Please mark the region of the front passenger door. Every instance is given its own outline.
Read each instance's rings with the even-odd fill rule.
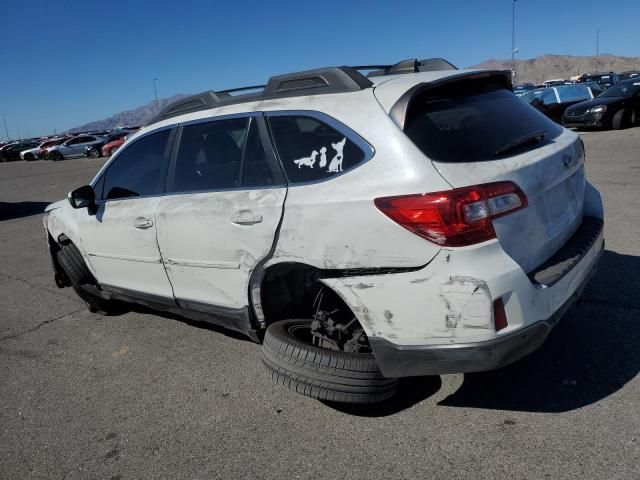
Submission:
[[[169,154],[174,133],[169,127],[136,139],[114,157],[94,186],[97,197],[98,210],[94,215],[85,209],[77,210],[82,217],[78,220],[81,242],[96,277],[100,284],[125,294],[132,292],[147,294],[150,300],[173,304],[173,293],[162,262],[156,238],[155,210],[164,191]]]

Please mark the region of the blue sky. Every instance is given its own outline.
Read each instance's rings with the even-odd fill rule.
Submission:
[[[379,1],[320,0],[291,2],[283,0],[277,2],[244,0],[232,2],[202,1],[150,1],[2,0],[0,38],[0,114],[5,113],[10,135],[16,137],[16,129],[33,136],[63,130],[153,101],[153,77],[158,78],[158,97],[264,83],[270,75],[323,66],[349,64],[390,63],[404,58],[442,56],[459,66],[469,66],[490,58],[509,58],[511,45],[511,0]],[[518,0],[516,22],[518,58],[529,58],[548,53],[579,55],[594,55],[596,28],[600,28],[600,52],[628,56],[640,56],[640,0],[619,0],[610,3],[590,0]],[[0,139],[6,135],[0,122]]]

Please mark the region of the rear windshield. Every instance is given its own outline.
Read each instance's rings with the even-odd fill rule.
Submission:
[[[414,98],[409,107],[405,124],[405,133],[431,160],[446,162],[470,162],[494,160],[521,153],[542,146],[560,135],[562,128],[538,111],[519,99],[495,80],[471,80],[467,79],[430,89]]]
[[[558,94],[562,103],[569,102],[591,99],[592,97],[589,90],[586,85],[568,85],[557,88]]]

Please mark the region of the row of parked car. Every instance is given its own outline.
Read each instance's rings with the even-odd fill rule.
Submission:
[[[130,128],[123,128],[112,131],[93,132],[80,134],[41,138],[0,143],[0,161],[4,162],[20,160],[32,161],[40,159],[57,161],[63,159],[83,156],[93,158],[104,156],[110,156],[126,141],[126,137],[140,128],[132,127]]]
[[[593,89],[603,91],[619,82],[634,79],[640,78],[640,71],[635,70],[619,73],[612,72],[590,73],[585,74],[569,79],[552,79],[544,81],[542,84],[536,85],[532,83],[526,83],[514,86],[513,90],[516,95],[521,96],[528,92],[536,89],[554,87],[579,83],[592,87]]]
[[[640,72],[626,72],[620,75],[610,72],[598,74],[587,74],[580,77],[574,83],[561,80],[550,80],[538,88],[529,89],[522,85],[514,87],[514,91],[522,100],[535,108],[556,122],[567,127],[580,128],[603,128],[619,129],[640,125]]]

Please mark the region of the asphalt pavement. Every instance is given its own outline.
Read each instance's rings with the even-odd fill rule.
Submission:
[[[90,314],[70,289],[59,289],[54,285],[42,224],[42,208],[90,180],[105,159],[0,163],[0,479],[34,478],[173,479],[368,479],[389,478],[640,479],[640,155],[640,128],[614,132],[585,133],[587,175],[602,193],[606,211],[606,252],[581,304],[574,306],[539,351],[510,366],[495,372],[403,379],[399,395],[390,403],[363,408],[328,405],[272,384],[260,361],[260,347],[230,332],[144,310],[111,317]]]

